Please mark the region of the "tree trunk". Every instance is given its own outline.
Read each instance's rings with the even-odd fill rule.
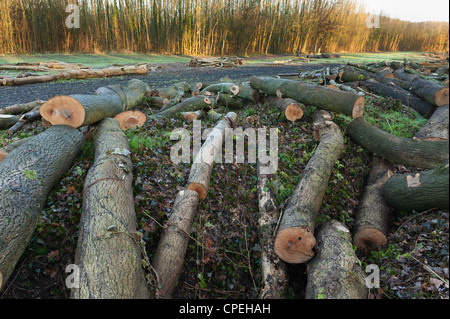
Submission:
[[[86,126],[100,121],[105,118],[109,117],[113,118],[120,113],[136,106],[144,100],[148,88],[146,84],[139,80],[130,80],[126,86],[112,86],[97,90],[97,95],[81,95],[57,96],[51,99],[42,105],[40,109],[42,117],[53,125],[59,124],[63,124],[75,127]]]
[[[14,115],[26,113],[36,108],[37,107],[39,107],[44,103],[46,102],[39,100],[23,104],[19,104],[6,107],[0,109],[0,114],[9,114]]]
[[[449,137],[449,105],[438,107],[429,119],[428,121],[422,128],[415,136],[416,139],[424,140],[439,141],[448,141]]]
[[[360,86],[366,89],[375,94],[385,97],[389,97],[395,99],[399,101],[404,105],[412,108],[424,117],[429,118],[436,108],[430,103],[421,99],[411,92],[410,92],[399,87],[393,83],[388,83],[384,84],[379,82],[372,79],[368,79],[368,80],[361,82]]]
[[[268,103],[273,104],[282,111],[285,115],[286,119],[287,119],[292,122],[294,122],[297,120],[302,118],[304,113],[301,104],[294,100],[289,98],[280,98],[272,96],[270,96],[265,98],[264,103]]]
[[[192,224],[196,213],[199,200],[199,196],[197,192],[190,190],[183,190],[178,192],[171,214],[167,222],[159,241],[158,247],[153,262],[153,267],[158,276],[158,287],[156,287],[155,296],[157,298],[167,299],[171,298],[177,285],[179,276],[183,267],[186,251],[190,236]]]
[[[1,115],[0,116],[0,130],[3,130],[11,127],[15,124],[20,120],[20,116],[3,114]]]
[[[384,197],[389,206],[399,211],[403,211],[408,212],[413,210],[420,212],[435,208],[442,209],[449,209],[449,164],[448,161],[434,169],[415,174],[396,174],[388,180],[384,188]]]
[[[204,117],[205,117],[206,113],[205,111],[201,110],[193,112],[182,112],[182,114],[185,120],[189,122],[191,122],[195,120],[199,120]]]
[[[182,101],[182,102],[153,115],[149,118],[173,118],[177,117],[180,113],[192,111],[196,111],[206,109],[210,109],[216,105],[216,100],[213,98],[202,96],[196,96],[194,97],[188,98]]]
[[[25,124],[36,120],[41,119],[40,108],[38,105],[37,107],[21,116],[19,121],[9,128],[8,133],[10,135],[15,133]]]
[[[259,232],[261,240],[262,252],[261,259],[262,281],[262,287],[259,295],[261,299],[281,299],[287,297],[288,281],[288,277],[286,264],[276,255],[274,248],[274,234],[279,215],[272,192],[269,188],[268,180],[269,176],[261,173],[260,166],[258,162],[258,182],[257,186],[258,192],[259,216],[258,220],[259,226]]]
[[[287,206],[280,222],[278,233],[275,240],[275,250],[278,256],[283,260],[289,263],[297,264],[306,262],[313,257],[313,248],[316,242],[313,234],[316,216],[321,206],[323,197],[327,188],[330,175],[337,159],[339,158],[343,150],[344,144],[344,140],[341,132],[338,126],[333,122],[323,118],[323,112],[316,112],[314,123],[315,129],[319,131],[320,137],[320,142],[302,174],[301,179],[288,202]]]
[[[323,87],[298,81],[284,79],[280,79],[268,77],[256,77],[252,76],[250,80],[250,86],[267,94],[282,97],[286,97],[291,98],[301,103],[318,107],[326,110],[344,114],[356,118],[362,116],[364,112],[364,98],[355,94]]]
[[[354,233],[354,242],[356,246],[366,252],[370,249],[372,245],[377,246],[382,246],[387,243],[387,239],[391,209],[384,200],[383,195],[383,189],[385,184],[393,174],[394,166],[380,158],[374,157],[371,166],[367,182],[362,196],[356,211],[356,215],[353,233]]]
[[[418,96],[424,99],[430,103],[437,106],[441,106],[449,104],[449,88],[438,84],[438,83],[429,80],[423,79],[416,75],[408,73],[401,69],[397,69],[394,73],[396,77],[411,84],[410,89],[413,92]]]
[[[95,154],[95,160],[93,166],[89,171],[85,181],[83,203],[78,242],[75,257],[75,263],[80,269],[80,288],[72,288],[71,298],[76,299],[144,299],[149,297],[147,285],[143,270],[141,253],[139,249],[140,239],[136,231],[136,215],[134,207],[132,165],[128,142],[117,121],[107,117],[99,124],[94,138]]]
[[[101,69],[76,70],[72,70],[51,74],[32,76],[21,78],[5,78],[0,81],[0,86],[5,86],[9,85],[12,86],[52,82],[57,80],[80,79],[95,78],[130,75],[145,75],[148,73],[148,69],[147,65],[140,65],[136,66],[118,67],[113,67]]]
[[[84,138],[82,133],[70,126],[54,126],[29,140],[13,150],[0,164],[0,271],[3,277],[3,282],[7,281],[13,270],[28,244],[34,231],[49,193],[64,173],[70,169],[76,157],[84,146]]]
[[[230,112],[218,123],[207,137],[195,159],[190,171],[187,189],[196,191],[202,200],[206,198],[208,193],[210,182],[210,178],[216,157],[222,155],[222,148],[226,135],[226,128],[233,128],[237,117],[236,113]]]
[[[353,250],[350,232],[345,225],[335,220],[323,224],[317,236],[318,242],[318,253],[307,265],[307,275],[308,279],[306,289],[306,299],[368,299],[368,291],[366,287],[365,274],[361,268],[360,263]]]
[[[348,125],[347,130],[348,135],[357,143],[370,152],[394,164],[402,164],[412,167],[428,169],[434,168],[440,165],[449,158],[449,145],[448,141],[423,141],[400,137],[390,134],[379,129],[365,121],[363,117],[355,119]]]
[[[22,145],[32,138],[30,137],[28,138],[24,138],[22,139],[7,145],[0,149],[0,162],[2,162],[6,156],[16,148]]]
[[[202,93],[206,91],[208,92],[215,93],[222,93],[231,94],[232,96],[236,96],[240,91],[239,86],[232,83],[218,83],[216,84],[212,84],[208,86],[202,90]]]
[[[224,107],[234,109],[241,109],[248,105],[248,102],[244,99],[237,96],[232,96],[228,94],[224,93],[217,93],[217,104]]]

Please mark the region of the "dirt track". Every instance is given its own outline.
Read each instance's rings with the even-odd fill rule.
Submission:
[[[324,65],[281,65],[277,66],[273,65],[261,65],[243,66],[232,68],[198,68],[188,67],[181,63],[174,63],[164,65],[155,71],[150,72],[145,76],[114,77],[110,78],[60,81],[49,83],[7,87],[0,87],[0,108],[20,103],[25,103],[40,99],[47,100],[57,95],[84,94],[93,94],[97,88],[127,81],[132,78],[137,78],[142,79],[152,87],[156,88],[167,86],[173,83],[183,81],[194,82],[217,82],[222,77],[227,76],[234,80],[241,81],[249,80],[252,75],[259,76],[275,76],[281,73],[297,73],[299,68],[306,69],[322,68]]]

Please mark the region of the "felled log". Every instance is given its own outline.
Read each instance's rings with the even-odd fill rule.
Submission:
[[[159,109],[162,109],[168,102],[169,104],[169,100],[161,97],[155,96],[151,96],[153,97],[148,97],[147,100],[149,102],[149,106],[151,107],[155,107]]]
[[[197,192],[192,190],[180,190],[177,195],[171,214],[167,222],[161,235],[156,253],[153,262],[153,267],[158,276],[158,284],[156,288],[155,295],[156,299],[167,299],[171,298],[178,282],[178,279],[185,261],[185,255],[190,236],[193,221],[196,213],[199,200],[199,196]]]
[[[333,220],[323,225],[317,235],[318,243],[318,253],[307,265],[307,275],[308,279],[306,287],[306,299],[368,299],[368,290],[366,286],[365,275],[356,256],[352,246],[352,240],[350,232],[346,226],[339,221]]]
[[[114,117],[119,123],[120,127],[122,130],[126,130],[144,125],[147,119],[145,114],[139,111],[135,110],[129,110],[131,111],[127,111],[120,113]]]
[[[420,131],[415,134],[414,138],[422,140],[443,141],[448,141],[449,137],[449,105],[445,105],[440,107],[436,109],[425,125],[422,127]]]
[[[191,167],[187,189],[196,191],[199,195],[200,200],[206,199],[209,189],[210,183],[210,178],[216,158],[217,156],[222,154],[222,148],[226,135],[226,129],[233,127],[237,118],[237,114],[233,112],[229,112],[212,130],[206,139],[195,158],[194,162]]]
[[[194,120],[199,120],[205,116],[206,114],[206,112],[202,110],[197,110],[199,111],[189,112],[182,112],[182,114],[185,120],[189,122],[193,121]]]
[[[423,79],[413,74],[408,73],[401,69],[399,69],[394,72],[395,76],[402,80],[406,81],[411,83],[410,90],[420,97],[424,99],[430,103],[437,106],[441,106],[449,104],[449,88],[441,85],[437,83],[430,80]]]
[[[37,120],[41,118],[40,109],[38,105],[37,107],[21,116],[18,122],[16,123],[8,129],[8,134],[13,134],[17,132],[21,127],[27,123]]]
[[[297,120],[302,118],[304,113],[303,109],[301,105],[301,104],[294,100],[289,98],[280,98],[273,96],[269,96],[265,98],[264,102],[267,103],[273,104],[282,111],[285,115],[286,119],[292,122],[294,122]]]
[[[415,174],[396,174],[389,179],[384,188],[383,195],[389,206],[399,211],[409,212],[414,210],[420,212],[435,208],[440,209],[449,209],[449,164],[447,160],[444,164],[442,164],[434,169]]]
[[[394,164],[403,164],[411,167],[429,169],[434,168],[449,159],[449,145],[448,141],[423,141],[400,137],[388,133],[370,124],[362,117],[353,120],[347,127],[347,133],[354,141],[370,152]]]
[[[360,82],[360,86],[378,95],[385,97],[389,97],[395,99],[399,101],[404,105],[412,108],[424,117],[429,118],[435,110],[435,106],[428,102],[423,100],[414,94],[394,84],[393,82],[384,84],[377,81],[373,79],[369,79],[362,82]]]
[[[372,161],[367,182],[357,208],[355,222],[353,230],[354,236],[354,243],[360,250],[367,251],[373,246],[378,247],[386,244],[389,227],[391,209],[384,199],[383,194],[384,186],[389,179],[393,174],[394,169],[393,165],[375,156]]]
[[[46,101],[38,100],[36,101],[35,101],[23,104],[18,104],[6,107],[0,109],[0,114],[7,114],[14,115],[26,113],[36,108],[36,107],[40,107]]]
[[[223,114],[212,109],[213,110],[208,111],[207,115],[209,116],[207,117],[215,122],[217,121],[225,115]]]
[[[274,248],[274,239],[273,235],[275,231],[279,215],[273,194],[270,190],[268,180],[269,176],[261,172],[261,165],[258,161],[258,181],[257,185],[259,214],[258,219],[260,240],[262,249],[261,256],[262,287],[259,295],[261,299],[280,299],[286,297],[288,286],[288,274],[286,265],[276,254]]]
[[[72,70],[51,74],[32,76],[21,78],[5,78],[0,81],[0,86],[14,86],[30,84],[45,83],[58,80],[79,79],[95,78],[130,75],[146,75],[148,72],[148,68],[146,64],[144,65],[117,67],[112,67],[101,69],[77,70]]]
[[[248,105],[248,102],[244,99],[237,96],[233,96],[229,94],[219,92],[216,97],[217,101],[217,105],[227,107],[225,108],[237,109],[241,109]]]
[[[15,124],[20,120],[20,118],[19,116],[6,114],[1,114],[0,117],[0,130],[3,130],[9,128]]]
[[[208,86],[202,90],[202,92],[207,91],[213,93],[226,93],[235,96],[239,93],[239,86],[233,83],[216,83]]]
[[[284,261],[292,264],[305,263],[313,257],[313,248],[316,242],[314,235],[315,219],[318,212],[321,206],[323,197],[325,193],[331,173],[336,161],[340,156],[343,150],[344,144],[344,140],[341,132],[338,126],[333,122],[324,118],[324,112],[316,112],[314,123],[315,130],[319,131],[320,142],[302,174],[300,181],[289,200],[287,206],[281,219],[275,241],[275,252]]]
[[[0,162],[2,162],[6,156],[16,148],[20,146],[32,138],[30,137],[28,138],[24,138],[15,142],[9,144],[1,148],[0,149]]]
[[[206,109],[210,109],[216,105],[216,99],[211,97],[207,97],[199,95],[200,96],[196,96],[189,98],[185,99],[181,102],[169,108],[167,108],[151,116],[151,118],[175,118],[179,114],[184,112],[195,111]]]
[[[142,259],[139,247],[140,239],[136,231],[136,214],[134,209],[132,164],[130,156],[130,150],[126,136],[122,131],[117,120],[106,118],[100,122],[94,136],[95,158],[94,163],[85,180],[83,202],[78,241],[75,256],[75,264],[80,268],[79,279],[80,288],[71,288],[71,299],[143,299],[148,298],[148,290],[142,266]]]
[[[3,283],[7,281],[29,242],[39,219],[49,193],[64,173],[70,169],[76,157],[82,149],[85,141],[82,133],[70,126],[53,126],[14,149],[0,164],[0,272],[3,278]]]
[[[97,91],[96,95],[81,95],[57,96],[49,100],[41,106],[40,110],[42,117],[53,125],[59,124],[63,124],[76,127],[86,126],[98,122],[107,117],[113,118],[118,114],[134,107],[144,100],[148,88],[146,84],[139,80],[130,80],[126,86],[115,86],[107,87]]]
[[[250,80],[250,86],[261,91],[266,94],[281,97],[286,97],[291,98],[301,103],[308,105],[315,106],[322,109],[347,115],[357,118],[364,114],[364,107],[365,101],[363,97],[350,93],[331,89],[299,81],[284,79],[280,79],[268,77],[258,77],[252,76]]]

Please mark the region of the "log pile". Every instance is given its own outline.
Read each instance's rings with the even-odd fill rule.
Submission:
[[[209,58],[193,58],[188,64],[189,67],[211,67],[218,68],[235,67],[239,65],[243,65],[245,64],[243,59],[238,57],[231,58],[229,57],[213,57]]]
[[[59,80],[80,79],[97,78],[132,75],[146,75],[148,72],[148,68],[147,64],[140,64],[136,65],[117,67],[119,66],[113,66],[101,69],[88,69],[82,68],[78,69],[74,68],[65,69],[62,71],[40,75],[36,74],[28,74],[28,76],[6,77],[0,79],[0,86],[15,86],[51,82]],[[55,68],[51,68],[53,71]]]

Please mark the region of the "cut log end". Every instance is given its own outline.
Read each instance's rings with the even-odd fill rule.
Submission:
[[[114,117],[119,123],[120,127],[122,130],[126,130],[144,125],[147,119],[144,113],[143,113],[139,111],[127,111],[119,114]]]
[[[360,249],[364,251],[369,251],[372,246],[378,247],[383,246],[387,244],[387,239],[386,235],[379,230],[374,228],[368,228],[358,231],[354,236],[354,244]]]
[[[365,102],[365,98],[362,96],[358,98],[353,108],[352,115],[353,119],[354,118],[362,117],[364,114]]]
[[[7,152],[0,150],[0,161],[1,163],[8,154]]]
[[[77,100],[69,96],[56,96],[45,103],[40,107],[40,111],[42,118],[49,122],[53,125],[67,125],[72,127],[77,128],[82,125],[85,119],[86,111],[82,104]]]
[[[444,87],[437,91],[437,92],[435,96],[436,104],[438,107],[443,106],[447,104],[449,104],[449,89],[448,87]]]
[[[296,104],[290,104],[286,107],[285,114],[286,118],[290,121],[294,122],[297,120],[302,118],[304,113],[300,106]]]
[[[207,190],[203,184],[193,182],[188,185],[187,189],[190,190],[196,191],[199,195],[199,198],[202,200],[206,198],[207,194]]]
[[[314,256],[313,248],[314,248],[316,241],[311,229],[307,226],[301,226],[299,227],[282,229],[277,235],[275,242],[275,253],[284,261],[288,263],[295,264],[305,263]]]

